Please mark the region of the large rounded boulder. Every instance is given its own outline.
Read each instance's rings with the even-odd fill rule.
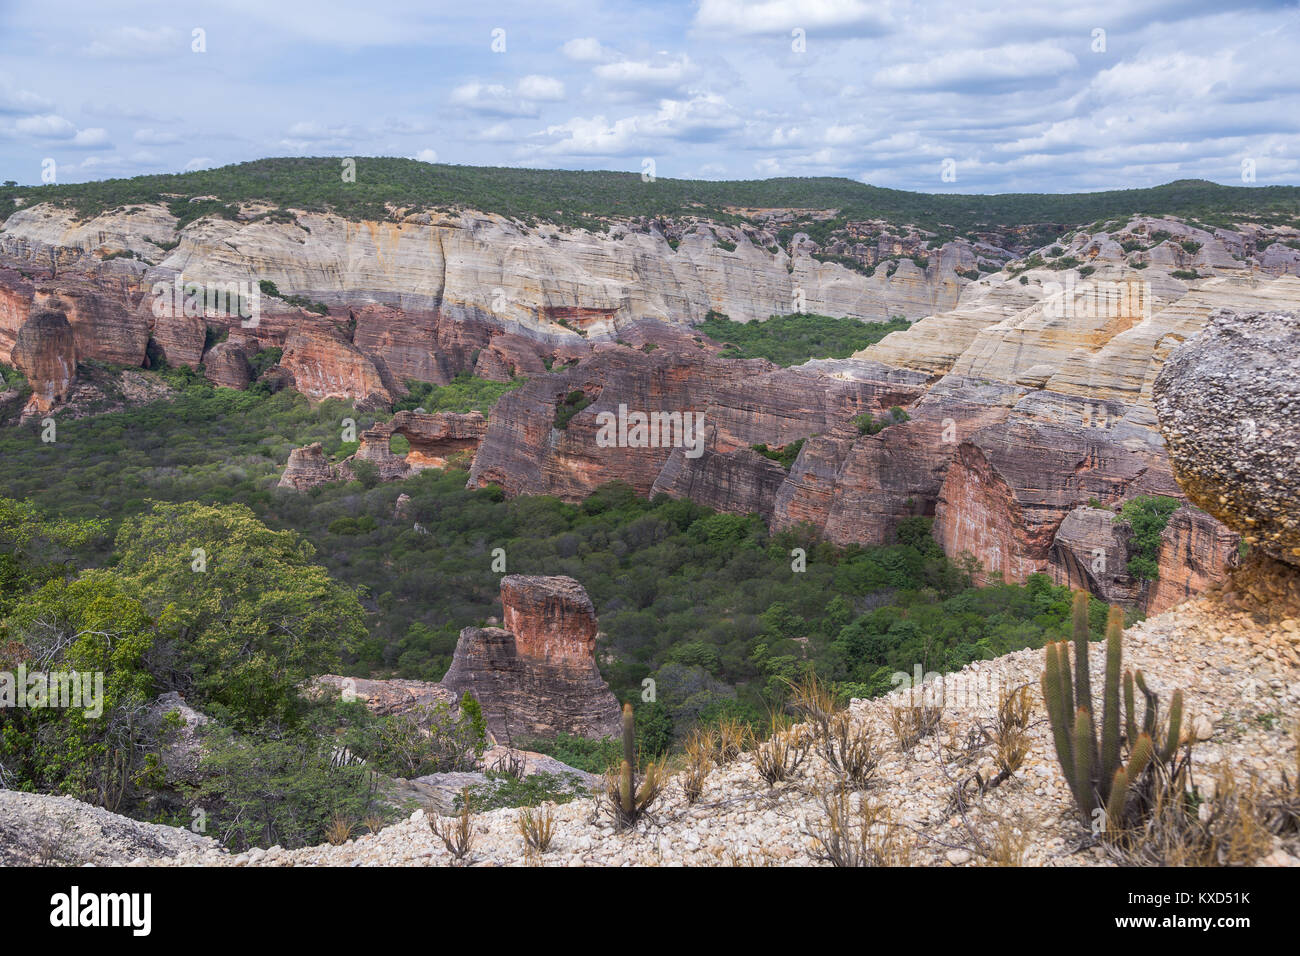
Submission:
[[[1223,310],[1213,313],[1204,331],[1172,352],[1154,383],[1154,400],[1176,478],[1191,501],[1241,534],[1247,545],[1275,558],[1300,568],[1300,314],[1293,312],[1236,313]]]

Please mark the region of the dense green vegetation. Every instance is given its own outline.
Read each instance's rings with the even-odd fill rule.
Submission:
[[[842,629],[870,611],[879,625],[881,608],[890,608],[900,627],[886,643],[903,647],[928,669],[941,669],[1002,648],[1006,632],[1030,644],[1055,634],[1065,602],[1061,590],[992,589],[984,600],[1010,602],[1009,616],[931,618],[938,603],[970,592],[967,574],[946,560],[924,531],[924,519],[911,519],[906,539],[888,547],[834,549],[803,533],[770,534],[758,518],[718,514],[687,501],[642,499],[618,484],[603,487],[579,506],[544,497],[504,500],[497,488],[466,489],[464,471],[428,471],[403,483],[338,483],[301,495],[273,487],[290,448],[318,439],[335,458],[351,449],[339,439],[342,419],[368,420],[339,402],[312,406],[293,392],[264,397],[195,384],[171,402],[59,424],[59,442],[43,444],[32,425],[0,432],[0,470],[6,489],[63,518],[102,520],[117,538],[102,532],[79,549],[80,564],[136,566],[121,529],[138,529],[131,519],[149,509],[146,499],[242,504],[273,530],[294,529],[316,548],[315,558],[337,579],[361,590],[368,633],[343,643],[343,667],[353,674],[392,673],[435,681],[443,675],[461,628],[499,614],[497,574],[491,571],[491,549],[505,548],[509,573],[570,574],[582,582],[594,599],[614,655],[606,675],[622,697],[639,690],[643,678],[654,677],[678,729],[701,712],[739,695],[757,709],[770,680],[804,660],[834,664],[838,674],[860,680],[888,662],[875,645],[865,661],[833,649]],[[790,551],[797,546],[807,550],[807,571],[792,572]],[[392,506],[400,493],[410,494],[409,518],[395,518]],[[901,639],[916,632],[925,638],[915,647]]]
[[[850,318],[837,318],[801,313],[773,317],[763,322],[737,323],[711,312],[705,321],[696,326],[696,330],[725,345],[719,356],[726,358],[764,358],[783,366],[797,365],[814,358],[845,358],[878,341],[891,332],[905,330],[911,324],[899,316],[888,322],[864,322]]]
[[[465,413],[476,410],[488,414],[502,394],[522,386],[527,379],[517,378],[509,382],[498,382],[475,377],[467,372],[461,372],[446,387],[413,380],[406,380],[408,394],[394,405],[394,411],[422,409],[428,413],[443,412]]]
[[[217,834],[231,846],[318,843],[337,818],[389,813],[377,777],[458,769],[483,741],[472,700],[443,735],[423,736],[410,719],[376,719],[355,703],[302,699],[297,683],[316,672],[440,679],[462,628],[501,614],[492,550],[504,548],[508,573],[571,574],[591,593],[606,636],[599,660],[616,695],[635,702],[641,752],[660,754],[696,724],[732,716],[760,725],[793,678],[809,667],[858,696],[889,690],[901,674],[940,671],[1068,636],[1069,593],[1040,575],[1023,585],[970,586],[970,566],[948,561],[930,535],[928,518],[906,518],[888,546],[834,548],[803,528],[772,534],[757,517],[720,514],[685,500],[640,498],[626,485],[608,484],[577,505],[546,497],[505,499],[498,488],[468,489],[462,469],[430,470],[402,483],[353,480],[300,494],[274,487],[290,448],[318,439],[334,458],[355,447],[342,441],[345,418],[364,428],[370,420],[342,402],[309,403],[293,391],[261,396],[189,381],[174,399],[127,411],[59,422],[57,443],[42,443],[34,425],[0,429],[0,481],[13,500],[0,500],[0,669],[48,656],[52,634],[62,665],[106,672],[106,721],[50,710],[0,714],[0,771],[9,786],[67,793],[150,818],[185,822],[193,807],[206,807]],[[192,785],[164,787],[159,755],[170,730],[135,719],[153,696],[179,689],[191,705],[214,717],[204,777]],[[564,739],[528,743],[590,771],[604,769],[611,744]],[[521,784],[500,779],[472,798],[482,806],[564,791],[560,781]],[[340,746],[367,761],[365,771],[333,762]],[[393,514],[398,494],[410,495],[404,517]],[[1105,610],[1093,601],[1095,633],[1100,634]],[[656,689],[653,703],[640,699],[648,679]]]
[[[782,465],[786,470],[790,469],[796,460],[805,442],[804,438],[777,448],[771,448],[764,443],[753,445],[752,449],[761,455]]]
[[[910,415],[901,406],[893,406],[877,420],[868,412],[861,413],[853,418],[853,422],[857,428],[860,435],[874,435],[893,425],[902,423],[910,420]]]
[[[645,183],[637,172],[547,170],[429,164],[403,158],[356,158],[356,182],[343,182],[339,157],[270,158],[184,174],[163,174],[80,184],[0,187],[0,209],[12,211],[17,196],[29,203],[44,199],[70,203],[87,214],[166,198],[173,213],[188,221],[201,215],[234,216],[233,204],[260,199],[279,207],[271,216],[283,217],[282,209],[332,210],[351,218],[388,219],[388,203],[402,210],[468,207],[520,218],[599,228],[601,217],[708,217],[725,222],[735,221],[734,207],[836,209],[840,221],[875,219],[948,231],[1039,223],[1074,225],[1135,214],[1192,216],[1213,224],[1231,212],[1291,220],[1300,214],[1300,188],[1224,186],[1201,180],[1182,180],[1153,188],[1072,194],[935,195],[880,188],[841,178],[789,178],[743,181],[698,181],[661,178]]]
[[[1138,495],[1125,502],[1114,521],[1128,524],[1133,534],[1128,544],[1127,570],[1130,575],[1141,580],[1153,581],[1158,578],[1158,555],[1162,540],[1162,534],[1170,517],[1180,506],[1181,502],[1177,499],[1166,496]]]

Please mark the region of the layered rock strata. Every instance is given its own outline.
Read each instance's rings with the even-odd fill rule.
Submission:
[[[458,694],[471,693],[481,704],[491,732],[501,742],[520,736],[553,737],[560,732],[595,738],[616,735],[621,725],[619,704],[599,673],[594,656],[598,627],[593,604],[579,583],[570,577],[508,575],[501,580],[504,627],[468,628],[462,631],[449,669],[440,684]]]

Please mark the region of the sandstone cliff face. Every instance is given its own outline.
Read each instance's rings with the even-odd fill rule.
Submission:
[[[775,367],[762,360],[739,361],[718,359],[693,347],[663,347],[648,353],[617,345],[598,345],[590,358],[571,369],[533,380],[500,398],[470,473],[471,485],[500,484],[508,494],[552,494],[568,500],[580,500],[598,485],[614,480],[626,481],[641,494],[649,494],[674,449],[671,442],[641,447],[602,444],[598,416],[606,413],[617,416],[621,404],[630,412],[693,415],[706,412],[710,398],[721,386],[771,371]],[[555,426],[560,409],[573,392],[580,392],[591,404],[574,415],[563,430]],[[680,435],[674,424],[672,438]]]
[[[240,389],[247,387],[252,379],[252,372],[245,347],[241,343],[228,341],[214,345],[203,357],[205,377],[216,385]]]
[[[76,377],[76,368],[78,357],[75,333],[67,318],[60,312],[47,310],[36,313],[26,320],[18,332],[11,353],[11,359],[16,367],[23,372],[32,388],[27,411],[43,414],[65,399]]]
[[[350,343],[328,331],[309,329],[293,331],[286,340],[280,365],[293,376],[295,389],[312,398],[354,398],[367,402],[389,403],[393,399],[373,363]]]
[[[481,703],[491,733],[500,741],[523,735],[552,737],[561,732],[590,737],[616,736],[621,725],[619,704],[601,677],[593,656],[597,631],[595,611],[583,588],[573,578],[512,575],[502,578],[502,598],[505,628],[467,628],[462,631],[451,665],[441,684],[458,695],[469,692]]]

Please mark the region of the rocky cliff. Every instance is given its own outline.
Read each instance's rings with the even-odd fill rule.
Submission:
[[[1157,425],[1152,393],[1162,364],[1173,349],[1202,330],[1216,307],[1265,308],[1300,301],[1297,257],[1287,255],[1265,264],[1260,250],[1272,248],[1254,231],[1207,231],[1179,221],[1139,217],[1110,232],[1081,232],[963,287],[956,309],[930,316],[848,360],[816,361],[788,370],[703,357],[686,336],[645,357],[601,348],[560,375],[535,380],[498,404],[470,477],[473,484],[499,483],[510,493],[549,493],[576,500],[607,479],[625,480],[642,493],[666,492],[736,513],[758,513],[780,529],[806,523],[836,543],[887,543],[902,517],[934,515],[936,536],[953,558],[972,555],[984,580],[995,573],[1016,581],[1038,571],[1154,613],[1197,592],[1236,564],[1236,535],[1199,510],[1185,507],[1164,529],[1157,581],[1132,580],[1127,573],[1128,542],[1113,519],[1113,509],[1139,494],[1183,498]],[[702,447],[601,446],[600,417],[620,409],[702,414]],[[894,405],[908,414],[880,430],[856,427],[864,413],[878,419]],[[678,384],[690,363],[700,372],[686,395]],[[567,418],[562,405],[579,390],[581,410]],[[788,467],[775,458],[785,450],[794,458]]]
[[[552,737],[561,732],[590,737],[615,736],[621,727],[619,704],[600,675],[593,655],[598,630],[594,607],[579,582],[567,577],[509,575],[502,579],[501,590],[505,627],[467,628],[461,632],[451,666],[440,684],[459,695],[468,692],[481,702],[490,732],[500,741],[526,735]]]

